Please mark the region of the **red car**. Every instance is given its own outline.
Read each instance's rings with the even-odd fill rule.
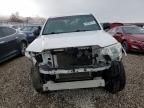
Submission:
[[[108,31],[111,35],[121,43],[123,47],[127,52],[132,51],[144,52],[144,29],[141,28],[136,26],[121,26],[113,28]]]
[[[114,28],[119,26],[123,26],[125,24],[119,23],[111,23],[110,26],[110,28]]]

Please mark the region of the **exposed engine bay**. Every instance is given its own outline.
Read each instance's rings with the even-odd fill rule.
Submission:
[[[122,57],[122,52],[121,45],[120,44],[116,44],[106,47],[103,48],[96,45],[96,46],[76,47],[62,48],[56,49],[46,50],[40,53],[29,53],[31,59],[33,63],[37,68],[38,66],[38,71],[44,76],[41,76],[45,83],[46,82],[50,80],[51,80],[55,82],[59,82],[76,81],[88,80],[92,80],[97,77],[101,77],[103,73],[111,67],[111,63],[114,61],[120,61]]]
[[[59,64],[55,67],[63,67],[61,68],[68,67],[82,66],[87,65],[92,65],[92,48],[90,47],[83,49],[78,48],[80,49],[76,48],[69,48],[65,49],[62,51],[54,51],[53,50],[52,55],[56,55],[57,59],[57,64]]]

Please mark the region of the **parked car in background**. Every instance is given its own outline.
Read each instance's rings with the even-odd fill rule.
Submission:
[[[21,31],[27,35],[27,39],[30,44],[39,34],[41,29],[41,26],[39,25],[31,25],[29,26],[25,26],[20,29]],[[36,32],[39,31],[39,33]]]
[[[144,29],[140,28],[142,27],[134,26],[119,26],[121,27],[116,27],[108,31],[111,35],[121,43],[123,47],[127,52],[129,51],[133,51],[144,52]]]
[[[13,28],[8,27],[4,26],[0,26],[0,63],[8,59],[20,54],[23,55],[24,55],[25,51],[26,48],[28,43],[26,37],[26,35],[18,31]]]
[[[66,89],[85,88],[98,87],[105,87],[108,91],[112,93],[116,93],[124,89],[126,80],[125,75],[125,71],[121,60],[122,58],[122,48],[121,44],[117,41],[110,35],[104,31],[101,26],[93,15],[90,14],[86,15],[80,15],[66,16],[50,18],[47,21],[39,37],[32,42],[28,47],[25,54],[33,63],[31,74],[33,85],[35,89],[39,92],[43,92],[48,91]]]
[[[110,25],[110,29],[116,27],[120,26],[124,26],[124,24],[122,23],[114,22],[116,23],[111,23]]]
[[[123,23],[102,23],[103,28],[106,32],[107,31],[115,27],[121,26],[125,26],[124,25]]]

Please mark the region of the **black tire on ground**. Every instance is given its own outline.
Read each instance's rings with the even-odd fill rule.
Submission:
[[[43,90],[43,84],[42,80],[40,76],[40,74],[38,70],[39,70],[38,67],[35,67],[31,69],[31,75],[32,83],[34,88],[37,92],[41,93],[45,92]]]
[[[122,44],[122,45],[126,52],[129,52],[129,47],[127,41],[123,41]]]
[[[111,93],[116,93],[123,90],[125,86],[126,82],[126,79],[124,67],[122,63],[123,62],[115,61],[112,63],[112,65],[109,71],[104,73],[104,78],[106,83],[105,88],[105,89]]]
[[[23,57],[25,55],[25,51],[27,47],[27,43],[23,41],[20,43],[20,53]]]

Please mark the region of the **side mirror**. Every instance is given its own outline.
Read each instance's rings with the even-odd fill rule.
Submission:
[[[110,29],[110,24],[108,23],[103,23],[102,26],[104,30]]]

